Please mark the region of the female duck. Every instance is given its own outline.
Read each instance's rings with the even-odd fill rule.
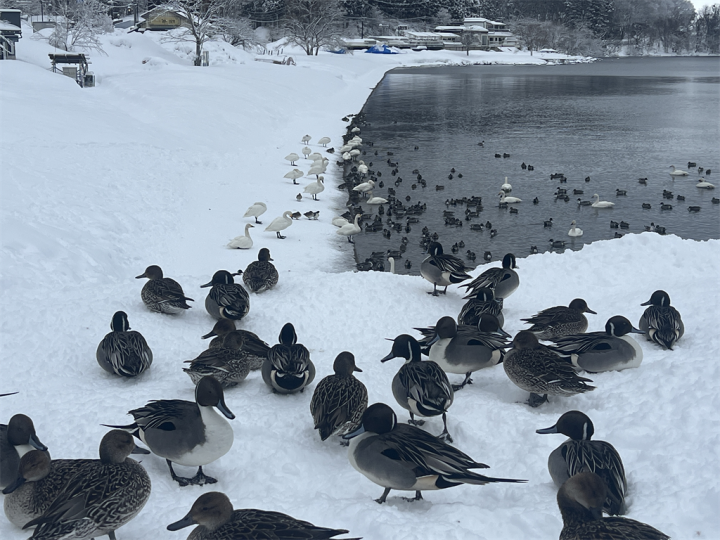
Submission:
[[[114,314],[111,323],[112,332],[107,334],[98,347],[96,353],[97,362],[107,372],[126,377],[133,377],[139,375],[149,368],[152,363],[153,357],[152,352],[143,336],[138,332],[130,330],[127,314],[121,310]]]
[[[363,413],[367,407],[368,398],[366,386],[353,376],[353,372],[363,372],[355,364],[355,359],[353,354],[346,351],[339,354],[333,364],[334,374],[322,379],[316,387],[310,405],[310,410],[313,417],[314,424],[323,442],[332,435],[343,435],[354,430],[359,426]]]
[[[243,335],[243,341],[242,350],[247,353],[247,360],[250,366],[250,370],[260,369],[270,350],[270,346],[251,331],[236,329],[235,321],[227,319],[222,319],[216,322],[212,330],[207,334],[201,336],[202,339],[215,338],[209,343],[209,348],[223,347],[223,343],[226,336],[232,332],[237,332]]]
[[[243,282],[251,292],[258,293],[271,289],[278,283],[279,277],[278,271],[272,263],[272,259],[268,248],[262,248],[258,254],[258,260],[250,263],[243,274]]]
[[[495,298],[506,298],[512,294],[519,286],[519,277],[515,270],[517,268],[515,254],[509,253],[503,257],[502,268],[492,268],[485,271],[471,282],[462,286],[467,287],[469,295],[481,288],[488,288],[493,289]]]
[[[21,458],[28,452],[35,449],[47,452],[47,447],[38,439],[32,420],[24,414],[15,414],[6,425],[0,423],[0,488],[4,488],[13,483],[17,479]]]
[[[422,277],[434,285],[434,289],[432,293],[427,293],[436,296],[440,294],[437,290],[438,285],[445,287],[441,294],[446,294],[447,288],[450,284],[458,284],[472,277],[465,272],[470,269],[466,267],[462,260],[452,255],[447,255],[443,253],[443,249],[441,244],[437,242],[430,242],[428,249],[429,256],[421,263],[420,270]]]
[[[463,298],[470,298],[462,308],[458,318],[458,324],[474,326],[478,325],[482,314],[488,313],[496,317],[501,328],[504,324],[504,317],[502,313],[503,299],[496,300],[492,288],[478,288],[474,292]]]
[[[454,392],[444,371],[434,361],[422,361],[419,343],[411,335],[400,335],[394,339],[391,352],[380,361],[384,362],[399,357],[404,358],[406,362],[395,375],[392,382],[392,392],[399,405],[410,412],[409,424],[422,425],[424,420],[414,420],[414,415],[425,417],[442,416],[444,427],[443,431],[439,437],[444,440],[453,441],[447,430],[447,419],[446,414],[454,399]]]
[[[303,392],[305,387],[313,381],[315,376],[315,368],[308,350],[304,345],[297,343],[297,337],[294,327],[291,323],[286,323],[281,330],[279,337],[279,344],[273,346],[263,364],[261,372],[264,381],[275,393],[288,394],[299,392]]]
[[[483,485],[488,483],[501,482],[519,483],[526,481],[520,480],[488,477],[477,473],[471,469],[489,468],[485,464],[477,462],[464,453],[427,432],[412,425],[398,424],[394,411],[387,404],[377,403],[367,408],[362,418],[362,425],[354,432],[344,436],[350,443],[348,458],[353,467],[373,482],[385,488],[383,494],[376,502],[384,503],[391,489],[416,492],[413,500],[421,500],[423,490],[438,490],[465,484]]]
[[[246,290],[239,284],[234,283],[233,273],[223,270],[219,270],[213,276],[211,282],[201,285],[201,288],[212,287],[205,301],[205,306],[208,313],[217,320],[224,319],[241,320],[249,312],[250,306],[249,296]]]
[[[141,297],[144,303],[149,310],[155,312],[169,314],[176,314],[191,308],[186,302],[194,300],[185,296],[181,286],[173,279],[164,277],[162,269],[156,265],[152,265],[147,267],[144,273],[136,277],[136,279],[145,278],[150,279],[143,287],[141,291]]]
[[[641,305],[644,306],[650,306],[644,312],[639,321],[639,329],[646,333],[647,339],[653,341],[662,347],[671,350],[676,341],[680,339],[684,333],[684,326],[680,314],[675,308],[670,305],[670,299],[668,294],[662,290],[658,290],[654,292],[649,300]]]
[[[642,361],[643,355],[642,350],[637,342],[627,334],[632,333],[644,334],[644,332],[634,328],[626,318],[621,316],[614,316],[607,321],[604,332],[595,332],[580,334],[573,334],[553,339],[557,351],[570,355],[573,365],[593,373],[639,367]]]
[[[585,332],[588,326],[588,322],[583,313],[588,313],[597,314],[589,308],[583,299],[574,299],[568,307],[562,306],[558,306],[546,309],[541,311],[532,317],[520,320],[533,325],[527,331],[534,333],[538,339],[545,340],[551,340],[572,334],[577,334]]]
[[[619,453],[611,444],[603,441],[591,440],[594,430],[593,422],[581,411],[570,411],[563,414],[553,427],[535,430],[539,434],[560,433],[570,437],[550,454],[548,461],[548,468],[551,476],[557,487],[561,487],[569,478],[582,471],[592,472],[600,476],[608,487],[606,499],[602,507],[603,511],[611,515],[619,515],[627,512],[624,500],[627,487],[624,469]]]
[[[250,369],[250,362],[248,358],[248,354],[244,349],[244,336],[242,332],[237,330],[227,334],[224,338],[222,346],[206,349],[197,358],[185,362],[191,365],[183,370],[196,385],[204,376],[211,376],[218,380],[224,389],[236,386],[248,376]]]

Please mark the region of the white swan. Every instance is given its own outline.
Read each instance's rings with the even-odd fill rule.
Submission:
[[[687,171],[679,170],[681,169],[676,169],[674,165],[671,165],[670,168],[672,169],[670,173],[668,173],[672,176],[687,176],[689,173]]]
[[[331,224],[337,227],[341,227],[345,225],[349,224],[349,222],[346,218],[338,216],[334,218],[333,218]]]
[[[312,195],[313,200],[318,200],[316,195],[320,193],[325,190],[324,181],[324,177],[319,175],[316,181],[307,185],[304,189],[304,193],[308,193]]]
[[[368,198],[366,201],[367,204],[377,205],[380,204],[385,204],[389,201],[386,199],[379,197],[374,197],[373,194],[372,190],[368,192]]]
[[[249,249],[253,246],[253,242],[249,234],[249,229],[254,227],[253,225],[248,223],[245,227],[245,234],[235,237],[226,245],[230,248],[241,249]]]
[[[392,257],[388,257],[388,260],[390,264],[390,273],[395,274],[395,259]]]
[[[512,190],[512,186],[507,181],[507,177],[505,177],[505,183],[502,184],[501,189],[502,191],[506,193],[510,193]]]
[[[317,161],[313,163],[313,164],[307,174],[307,176],[316,175],[316,177],[326,172],[327,167],[327,163],[324,161]]]
[[[308,144],[311,139],[311,136],[307,134],[306,135],[302,137],[301,142],[304,144]]]
[[[364,194],[373,190],[375,183],[373,180],[368,180],[367,182],[362,183],[358,185],[353,188],[353,191],[357,191]]]
[[[697,184],[696,183],[696,187],[704,189],[713,189],[716,187],[711,183],[707,182],[704,178],[700,178]]]
[[[594,201],[591,206],[594,208],[609,208],[614,207],[615,203],[607,201],[600,201],[599,199],[599,195],[594,193],[593,197]]]
[[[357,156],[361,155],[361,151],[357,149],[354,149],[349,152],[348,153],[354,161],[356,157],[357,159]]]
[[[358,165],[357,167],[358,171],[359,174],[364,175],[368,173],[368,166],[361,160]]]
[[[276,232],[278,239],[284,239],[285,237],[280,234],[280,230],[281,231],[287,228],[292,225],[292,211],[285,211],[282,216],[276,218],[266,227],[265,231],[270,232]]]
[[[296,168],[289,172],[284,175],[284,178],[288,178],[293,180],[293,184],[298,184],[295,180],[300,177],[304,176],[304,173],[300,170]]]
[[[309,158],[314,162],[319,161],[323,159],[323,156],[319,153],[315,152],[311,154],[310,153]]]
[[[266,204],[262,202],[257,202],[248,208],[243,217],[254,217],[257,224],[263,224],[257,218],[261,215],[266,212],[267,208]]]
[[[579,228],[576,228],[576,222],[574,219],[571,223],[571,228],[568,233],[568,236],[573,237],[579,237],[583,235],[583,230]]]
[[[500,204],[505,203],[511,204],[518,203],[522,202],[522,199],[515,197],[506,197],[506,193],[504,191],[500,191],[499,193],[500,197]]]
[[[296,162],[299,158],[299,155],[295,153],[292,153],[287,156],[283,159],[290,161],[291,166],[295,166],[296,165],[295,160]]]
[[[361,228],[358,222],[362,214],[358,213],[355,217],[353,223],[349,223],[343,226],[336,231],[336,234],[346,236],[349,242],[353,244],[352,236],[361,232]]]
[[[308,157],[312,152],[312,151],[309,147],[305,146],[301,150],[306,159],[308,158]]]
[[[323,145],[321,146],[325,147],[331,142],[331,138],[329,137],[323,137],[318,140],[318,144]]]

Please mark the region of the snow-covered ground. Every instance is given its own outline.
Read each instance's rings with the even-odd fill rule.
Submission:
[[[331,373],[334,357],[344,349],[354,353],[372,402],[388,402],[404,421],[408,416],[391,397],[390,382],[402,361],[378,362],[391,349],[387,339],[458,313],[464,301],[456,287],[438,299],[425,294],[432,287],[420,277],[351,272],[352,247],[336,233],[330,218],[343,211],[344,197],[335,188],[341,171],[332,163],[319,202],[294,199],[311,178],[296,186],[282,176],[292,168],[282,157],[302,149],[301,136],[312,135],[311,149],[326,154],[316,141],[326,135],[339,148],[346,124],[341,117],[358,111],[376,83],[394,66],[438,62],[545,62],[525,53],[410,53],[398,55],[303,55],[285,48],[298,65],[275,65],[228,46],[211,45],[211,68],[190,67],[187,46],[160,45],[157,34],[117,34],[104,38],[107,55],[91,54],[97,87],[82,90],[71,79],[49,72],[48,45],[32,39],[29,28],[18,45],[18,61],[0,63],[2,215],[0,392],[20,391],[0,400],[0,422],[21,411],[33,418],[39,436],[56,458],[95,457],[105,424],[128,423],[127,411],[155,398],[193,399],[193,386],[180,367],[207,347],[200,338],[215,323],[202,307],[207,290],[198,288],[218,269],[242,270],[267,246],[281,275],[276,289],[251,298],[251,311],[241,324],[273,345],[284,322],[292,322],[317,367],[317,380]],[[231,452],[205,469],[221,481],[213,487],[177,487],[161,457],[142,457],[154,485],[150,501],[139,516],[117,532],[119,540],[184,538],[188,532],[171,533],[164,526],[182,517],[201,493],[215,489],[227,493],[237,508],[253,507],[281,512],[370,539],[557,539],[562,525],[545,460],[564,438],[535,435],[535,429],[551,426],[565,410],[580,409],[593,419],[597,439],[612,442],[623,458],[629,482],[629,517],[651,524],[676,539],[719,538],[719,337],[715,324],[720,314],[720,244],[646,233],[587,245],[580,252],[534,255],[519,261],[520,289],[505,302],[505,328],[512,334],[525,327],[519,319],[581,296],[598,315],[590,315],[590,330],[600,330],[611,315],[623,314],[636,324],[652,291],[664,288],[683,317],[687,333],[671,353],[642,340],[644,360],[641,368],[592,376],[597,390],[531,409],[522,403],[528,396],[508,380],[501,366],[475,374],[474,384],[457,393],[447,421],[457,447],[489,466],[488,475],[528,479],[525,485],[464,486],[425,494],[425,502],[407,503],[394,491],[382,507],[373,502],[383,491],[349,466],[345,450],[332,440],[322,444],[312,426],[309,404],[314,384],[302,395],[274,396],[256,372],[225,396],[234,414],[235,442]],[[153,368],[135,380],[113,378],[97,365],[94,352],[116,310],[127,311],[132,328],[143,333],[155,354]],[[158,264],[195,299],[194,308],[177,317],[147,312],[140,299],[141,281],[133,279],[151,264]],[[254,201],[267,202],[266,224],[287,210],[320,210],[319,221],[295,221],[282,241],[259,226],[250,231],[256,245],[247,252],[224,247],[250,220],[241,216]],[[0,516],[0,539],[28,538]],[[439,434],[442,420],[430,419],[425,428]]]

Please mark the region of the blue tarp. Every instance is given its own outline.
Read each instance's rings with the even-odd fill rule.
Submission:
[[[398,54],[397,50],[394,50],[383,43],[382,45],[375,45],[371,47],[365,51],[367,53],[382,54]]]

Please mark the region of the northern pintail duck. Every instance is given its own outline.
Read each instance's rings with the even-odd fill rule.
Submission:
[[[107,372],[126,377],[134,377],[144,372],[152,364],[153,354],[144,337],[138,332],[130,329],[127,314],[122,311],[118,311],[113,316],[110,327],[112,331],[105,336],[98,346],[96,353],[97,362]]]
[[[234,282],[233,274],[224,270],[218,270],[213,276],[211,281],[201,286],[201,288],[212,287],[205,301],[205,306],[208,313],[217,320],[224,319],[241,320],[249,312],[250,306],[249,295],[242,285]]]
[[[557,501],[562,517],[564,526],[560,534],[559,540],[671,540],[668,536],[648,525],[638,521],[622,517],[602,517],[602,510],[606,497],[607,488],[603,479],[593,472],[582,472],[570,478],[559,490],[557,496]]]
[[[310,406],[315,428],[319,433],[321,440],[324,441],[332,435],[343,435],[354,430],[359,426],[363,413],[367,407],[368,399],[367,389],[364,384],[353,376],[353,372],[363,372],[356,366],[354,356],[351,352],[344,351],[337,356],[333,366],[334,374],[326,377],[319,382],[314,391]]]
[[[169,314],[176,314],[190,308],[186,301],[194,301],[185,295],[181,286],[175,280],[163,276],[163,271],[158,265],[152,265],[147,267],[144,273],[136,277],[136,279],[145,278],[150,279],[143,287],[141,291],[141,298],[148,309],[154,312]]]
[[[412,425],[398,424],[394,411],[385,403],[377,403],[367,408],[362,418],[362,424],[357,430],[344,436],[350,443],[348,458],[353,467],[373,482],[385,488],[383,494],[376,502],[383,504],[391,490],[415,491],[414,501],[422,499],[422,491],[444,489],[464,484],[482,485],[495,482],[526,482],[521,480],[487,477],[471,470],[489,467],[477,462],[464,453],[427,432]]]
[[[58,494],[43,515],[25,524],[23,528],[39,525],[31,538],[38,540],[52,540],[74,538],[81,540],[107,535],[114,540],[114,531],[134,518],[142,509],[150,496],[151,484],[146,471],[138,462],[127,457],[132,453],[150,453],[137,447],[129,433],[119,430],[112,430],[103,437],[100,446],[100,460],[93,460],[79,469]]]
[[[611,515],[625,514],[626,510],[624,499],[627,487],[624,469],[619,453],[611,444],[603,441],[591,440],[594,430],[593,424],[589,417],[580,411],[570,411],[563,414],[555,425],[548,428],[535,430],[539,434],[561,433],[570,437],[550,454],[548,461],[548,468],[551,476],[557,487],[561,487],[569,478],[582,471],[596,473],[602,478],[608,488],[606,500],[602,510]]]
[[[472,277],[466,273],[468,269],[465,265],[462,260],[452,255],[447,255],[443,253],[443,249],[440,243],[436,242],[430,242],[428,249],[429,256],[421,262],[420,270],[422,277],[434,285],[432,295],[445,294],[450,284],[458,284]],[[437,289],[438,285],[446,288],[440,292]]]
[[[458,324],[474,326],[478,324],[482,314],[488,313],[496,317],[501,328],[504,324],[504,317],[502,313],[503,300],[495,298],[492,288],[480,288],[463,298],[469,300],[463,305],[457,319]]]
[[[208,333],[202,336],[202,340],[214,337],[209,344],[209,348],[222,347],[226,335],[232,332],[240,332],[243,336],[243,341],[242,350],[247,352],[247,357],[251,370],[260,369],[270,350],[270,346],[253,332],[246,330],[236,329],[235,321],[228,319],[222,319],[216,322],[212,330]]]
[[[641,305],[644,306],[650,306],[644,312],[639,321],[639,329],[646,333],[647,339],[653,341],[663,347],[671,350],[676,341],[680,339],[684,333],[684,325],[680,314],[675,308],[670,305],[670,299],[668,294],[662,290],[658,290],[654,292],[649,300]]]
[[[229,498],[221,492],[209,492],[200,496],[184,518],[167,526],[169,531],[176,531],[189,526],[198,525],[188,536],[188,540],[233,540],[261,538],[283,540],[306,539],[331,539],[341,534],[346,534],[347,530],[318,527],[308,522],[299,520],[283,513],[253,509],[234,510]],[[361,540],[356,538],[347,540]]]
[[[227,334],[224,338],[222,346],[210,348],[204,351],[196,359],[185,361],[191,365],[183,370],[196,385],[204,376],[211,376],[218,380],[223,388],[233,387],[247,378],[250,371],[250,363],[247,352],[243,350],[244,342],[244,335],[236,330]]]
[[[523,390],[530,392],[528,403],[531,407],[536,407],[546,401],[548,395],[569,396],[593,390],[595,387],[588,385],[592,380],[577,375],[572,364],[551,349],[539,343],[534,333],[527,331],[519,331],[512,342],[513,348],[505,354],[503,364],[506,373],[511,381]]]
[[[304,345],[297,343],[297,336],[294,327],[291,323],[286,323],[281,330],[279,337],[279,344],[273,346],[263,364],[261,371],[264,382],[276,393],[287,394],[304,391],[305,387],[313,381],[315,376],[315,369],[308,350]]]
[[[507,253],[503,259],[501,268],[492,268],[485,271],[468,284],[460,285],[467,288],[468,294],[472,294],[481,288],[489,288],[493,289],[495,297],[503,299],[511,295],[519,287],[519,277],[515,269],[519,267],[516,266],[516,257],[511,253]]]
[[[0,423],[0,488],[4,488],[13,483],[17,478],[21,457],[33,449],[47,451],[47,447],[38,439],[32,420],[24,414],[15,414],[6,425]]]
[[[454,399],[454,391],[445,373],[439,365],[433,361],[422,361],[420,346],[417,340],[411,336],[404,334],[394,338],[391,352],[380,361],[384,362],[399,357],[406,361],[394,377],[392,381],[392,392],[399,405],[410,412],[409,424],[422,425],[424,420],[414,420],[414,415],[425,417],[442,416],[444,428],[439,438],[453,441],[447,430],[447,419],[446,414]]]
[[[234,419],[235,415],[226,406],[221,385],[215,378],[207,376],[201,379],[195,388],[195,402],[180,400],[155,400],[140,408],[129,411],[136,421],[132,424],[123,426],[107,426],[127,430],[144,442],[154,454],[165,458],[173,478],[182,486],[215,483],[216,479],[207,476],[203,473],[202,466],[217,460],[228,452],[232,446],[234,438],[233,428],[215,409],[219,410],[227,419]],[[180,465],[193,467],[198,466],[198,472],[192,479],[179,477],[174,473],[172,462]]]
[[[543,310],[531,317],[521,320],[533,325],[527,331],[534,333],[538,339],[546,340],[550,340],[572,334],[576,334],[586,332],[588,324],[586,317],[582,314],[587,313],[597,314],[588,307],[586,301],[582,299],[574,299],[568,307],[562,306],[553,307]]]
[[[486,313],[481,316],[478,326],[457,325],[452,317],[445,316],[439,319],[434,327],[426,328],[415,328],[426,337],[419,343],[429,346],[428,356],[430,360],[436,362],[446,373],[461,374],[465,375],[464,381],[458,385],[451,385],[454,391],[461,389],[467,384],[472,383],[471,374],[475,371],[496,365],[502,358],[504,351],[509,345],[506,338],[510,336],[500,328],[496,317]]]
[[[279,275],[277,270],[271,261],[273,261],[268,248],[262,248],[258,254],[258,260],[249,264],[242,275],[244,284],[251,292],[258,293],[271,289],[278,283]]]
[[[605,331],[569,335],[554,339],[555,349],[565,354],[569,355],[574,365],[586,371],[594,373],[615,370],[620,370],[637,367],[642,363],[643,351],[637,342],[628,333],[645,333],[633,327],[629,320],[621,316],[614,316],[609,319],[605,326]]]

